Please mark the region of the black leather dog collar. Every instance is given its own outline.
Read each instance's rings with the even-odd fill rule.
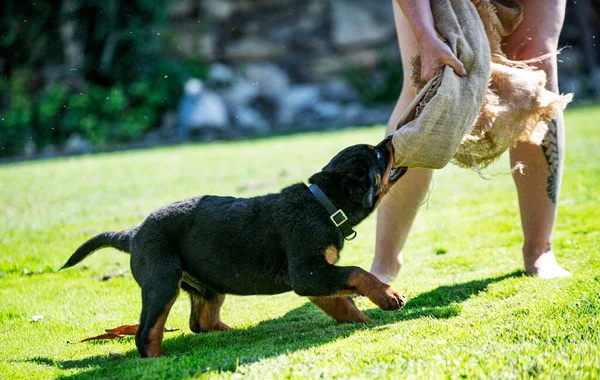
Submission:
[[[335,226],[340,229],[344,236],[344,240],[353,240],[357,234],[352,228],[348,222],[348,218],[342,209],[338,209],[325,194],[320,188],[317,184],[311,184],[308,188],[315,197],[320,204],[325,208],[330,215],[330,219]]]

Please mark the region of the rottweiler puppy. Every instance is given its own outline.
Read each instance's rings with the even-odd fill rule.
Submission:
[[[348,296],[354,294],[365,296],[383,310],[398,310],[405,304],[404,297],[370,273],[356,266],[336,266],[345,239],[351,240],[355,234],[352,228],[368,216],[393,184],[405,173],[406,168],[392,168],[394,152],[390,137],[375,146],[355,145],[342,150],[320,171],[309,178],[310,187],[301,182],[285,188],[279,193],[251,198],[201,196],[177,202],[152,212],[141,224],[121,232],[106,232],[93,237],[78,248],[62,268],[68,268],[78,263],[97,249],[109,246],[131,254],[131,272],[142,291],[142,311],[136,337],[136,345],[142,357],[156,357],[164,355],[161,347],[165,322],[181,287],[190,294],[191,301],[190,329],[195,333],[231,329],[220,320],[220,309],[227,294],[247,295],[274,294],[291,291],[306,297],[337,321],[344,323],[365,323],[371,320],[359,310]]]

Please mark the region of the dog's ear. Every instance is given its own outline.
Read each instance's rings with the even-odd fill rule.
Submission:
[[[343,178],[339,173],[322,171],[314,174],[307,180],[311,184],[315,184],[323,186],[327,186],[330,184],[338,185],[342,182]]]

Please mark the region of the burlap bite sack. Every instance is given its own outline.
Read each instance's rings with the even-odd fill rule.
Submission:
[[[490,164],[517,141],[524,141],[540,145],[547,130],[547,124],[571,99],[571,95],[563,96],[545,90],[546,77],[543,71],[536,70],[525,63],[507,60],[500,48],[501,37],[511,33],[517,28],[522,18],[522,7],[518,0],[503,0],[492,3],[488,0],[481,0],[476,7],[468,0],[432,0],[431,5],[436,28],[465,66],[470,75],[461,79],[449,66],[439,71],[428,84],[418,83],[420,70],[418,60],[414,60],[413,71],[416,76],[415,86],[422,89],[400,119],[393,140],[396,152],[395,166],[442,168],[451,160],[460,166],[480,168]]]

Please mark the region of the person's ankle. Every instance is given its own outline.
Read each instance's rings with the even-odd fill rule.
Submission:
[[[523,255],[525,271],[530,275],[546,279],[571,276],[571,273],[560,266],[553,251],[550,243],[544,244],[525,244],[523,247]]]
[[[391,282],[397,275],[401,268],[403,264],[403,256],[401,252],[396,256],[389,257],[385,258],[378,258],[376,257],[372,264],[370,271],[375,276],[381,281],[385,283]]]

